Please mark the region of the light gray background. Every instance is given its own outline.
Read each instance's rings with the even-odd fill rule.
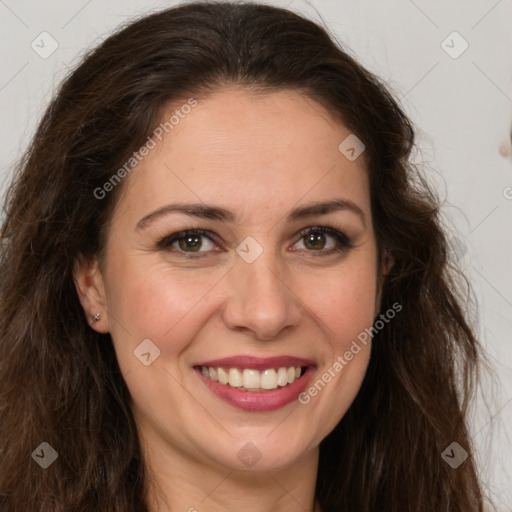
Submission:
[[[487,402],[477,399],[470,430],[477,446],[481,471],[488,490],[500,511],[512,511],[512,446],[509,433],[512,420],[512,346],[510,335],[512,324],[512,228],[512,150],[510,139],[512,112],[512,0],[450,1],[428,0],[268,0],[273,4],[296,10],[328,26],[361,62],[387,81],[418,128],[419,148],[414,160],[429,165],[431,178],[445,202],[444,211],[451,227],[453,249],[473,285],[479,304],[479,331],[496,373],[496,378],[483,381]],[[1,54],[0,99],[1,118],[0,147],[1,159],[0,184],[4,190],[14,162],[27,143],[44,108],[64,75],[86,49],[104,39],[111,29],[135,16],[178,3],[173,1],[101,0],[0,0],[0,42]],[[44,59],[30,47],[33,41],[40,46],[43,30],[58,42],[58,50]],[[453,58],[463,47],[465,40],[469,46],[459,57]],[[46,52],[51,40],[45,39]]]

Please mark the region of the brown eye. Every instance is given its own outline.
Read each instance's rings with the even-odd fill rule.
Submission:
[[[309,249],[319,250],[324,249],[326,242],[326,237],[324,233],[312,233],[307,235],[303,238],[305,243],[305,246]]]
[[[190,250],[194,252],[199,251],[202,245],[201,236],[195,235],[186,235],[188,236],[180,237],[178,240],[180,248],[185,251]]]
[[[206,253],[215,249],[216,245],[212,240],[212,236],[207,232],[203,230],[190,230],[178,232],[166,237],[157,244],[157,248],[180,254],[187,253]]]
[[[302,241],[304,245],[304,250],[313,253],[317,252],[316,256],[328,255],[337,252],[339,252],[353,248],[354,246],[350,239],[346,235],[335,229],[325,226],[318,226],[301,231],[301,238],[298,243]],[[300,251],[302,248],[298,247]]]

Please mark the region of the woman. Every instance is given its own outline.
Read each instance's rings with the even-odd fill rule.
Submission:
[[[483,499],[466,424],[466,410],[477,373],[480,347],[464,317],[439,218],[439,204],[420,174],[407,160],[415,143],[412,125],[382,83],[351,58],[318,25],[284,9],[250,3],[199,3],[175,7],[140,19],[108,38],[69,75],[45,114],[9,192],[2,237],[1,361],[0,424],[1,431],[0,508],[4,511],[217,511],[238,508],[250,511],[482,511]]]

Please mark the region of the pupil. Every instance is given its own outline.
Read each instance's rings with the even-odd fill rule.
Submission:
[[[318,247],[317,244],[318,244],[322,245],[324,235],[321,233],[315,233],[308,235],[308,236],[306,240],[306,244],[307,248],[310,242],[312,244],[312,248],[316,249],[320,249],[323,247]]]
[[[180,245],[181,249],[185,250],[187,249],[191,249],[195,251],[199,250],[201,246],[201,242],[200,237],[199,237],[195,235],[190,235],[192,236],[187,236],[180,239]]]

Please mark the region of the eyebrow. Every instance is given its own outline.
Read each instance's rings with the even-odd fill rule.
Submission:
[[[174,213],[182,213],[186,215],[206,219],[217,220],[225,222],[235,222],[237,218],[233,212],[224,208],[218,206],[201,203],[194,203],[188,204],[176,203],[164,206],[144,216],[136,225],[136,229],[144,229],[153,222],[162,217]],[[358,215],[366,226],[366,221],[365,214],[359,206],[350,200],[340,198],[326,201],[307,204],[293,209],[286,217],[286,222],[291,222],[314,216],[325,215],[338,211],[349,211]]]

